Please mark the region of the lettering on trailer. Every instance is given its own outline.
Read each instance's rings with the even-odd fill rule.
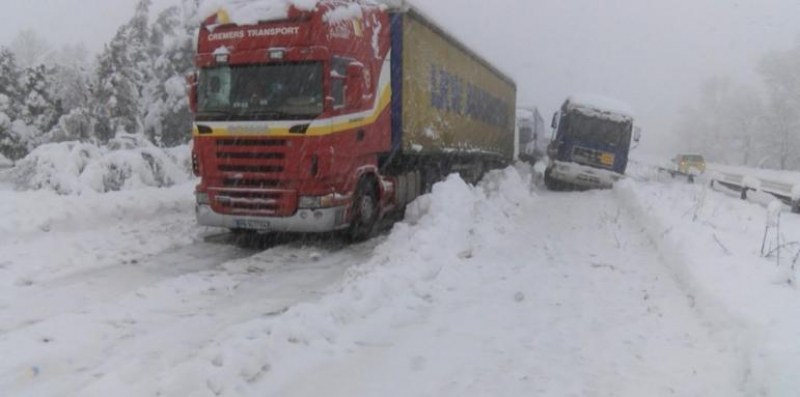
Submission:
[[[296,35],[299,33],[300,27],[274,27],[270,28],[262,28],[246,29],[226,32],[212,33],[208,35],[208,41],[233,40],[247,38],[269,37],[273,36],[290,35]]]
[[[460,77],[451,73],[436,65],[431,65],[430,84],[432,106],[437,109],[456,113],[460,115],[466,115],[476,120],[499,127],[509,127],[510,123],[509,115],[511,109],[508,103],[477,86],[464,80]]]

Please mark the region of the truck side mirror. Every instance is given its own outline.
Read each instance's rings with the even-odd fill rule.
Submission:
[[[560,117],[560,111],[559,113],[558,111],[554,113],[551,124],[551,128],[555,129],[557,128]]]
[[[351,62],[346,69],[346,106],[349,108],[359,108],[362,106],[365,86],[364,79],[364,72],[363,65],[356,62]]]
[[[633,138],[634,142],[638,143],[640,141],[641,137],[641,128],[639,127],[634,127],[634,134]]]
[[[196,72],[191,73],[186,75],[187,91],[189,98],[189,106],[192,113],[196,113],[197,109],[197,84],[198,76]]]

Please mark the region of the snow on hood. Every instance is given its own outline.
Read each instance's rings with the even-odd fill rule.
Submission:
[[[578,108],[587,109],[601,113],[612,113],[630,119],[634,119],[634,113],[631,106],[623,102],[602,96],[593,94],[581,94],[570,96],[568,100],[570,108]]]

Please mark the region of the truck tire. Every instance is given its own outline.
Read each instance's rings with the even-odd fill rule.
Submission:
[[[352,219],[348,230],[347,237],[353,242],[359,242],[367,240],[373,235],[379,216],[379,204],[376,189],[372,179],[367,177],[361,179],[358,185],[354,199],[352,211]]]
[[[547,168],[545,171],[544,175],[544,179],[545,185],[546,186],[548,190],[555,191],[560,191],[561,189],[561,183],[551,177],[551,169]]]
[[[434,185],[442,180],[444,172],[443,173],[442,169],[439,164],[430,164],[424,168],[422,176],[422,194],[431,193]]]

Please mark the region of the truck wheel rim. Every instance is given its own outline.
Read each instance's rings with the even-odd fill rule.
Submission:
[[[360,220],[362,224],[367,224],[371,221],[374,216],[375,210],[375,206],[372,198],[368,196],[363,196],[361,200],[359,208],[360,216]]]

